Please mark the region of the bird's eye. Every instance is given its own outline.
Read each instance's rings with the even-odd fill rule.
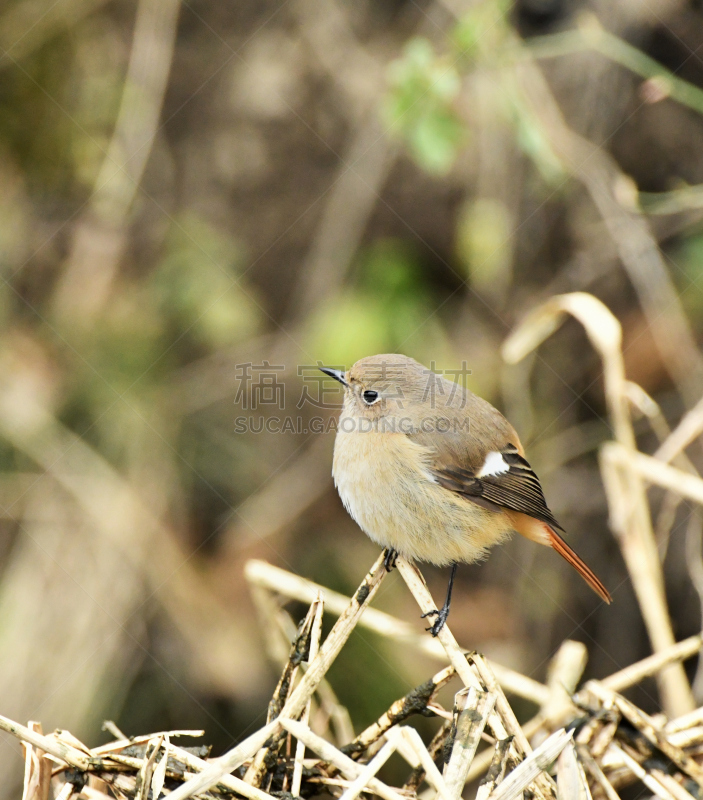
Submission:
[[[380,396],[379,393],[373,390],[365,390],[362,395],[364,402],[368,405],[372,405],[379,400]]]

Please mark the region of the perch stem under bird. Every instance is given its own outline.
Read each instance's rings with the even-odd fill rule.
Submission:
[[[534,542],[551,547],[569,563],[607,604],[612,598],[600,580],[558,533],[564,530],[549,509],[539,480],[530,465],[515,429],[491,404],[405,355],[387,354],[360,359],[347,372],[322,366],[321,371],[344,385],[344,402],[335,440],[333,477],[347,511],[371,539],[386,548],[385,567],[392,570],[398,554],[412,560],[452,566],[445,606],[430,613],[436,619],[429,629],[435,637],[447,620],[457,563],[474,563],[515,531]]]

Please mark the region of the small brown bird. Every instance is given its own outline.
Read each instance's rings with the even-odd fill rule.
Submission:
[[[570,563],[597,594],[609,604],[612,598],[599,579],[559,535],[563,529],[548,508],[539,480],[526,459],[518,435],[508,421],[487,402],[408,357],[396,353],[362,358],[347,372],[322,367],[322,371],[345,386],[344,402],[334,446],[333,479],[348,512],[371,539],[386,548],[385,566],[390,572],[398,556],[439,565],[452,565],[446,601],[441,610],[429,612],[437,617],[429,630],[435,637],[447,621],[453,582],[458,562],[472,563],[486,556],[488,549],[516,531],[534,542],[550,546]]]

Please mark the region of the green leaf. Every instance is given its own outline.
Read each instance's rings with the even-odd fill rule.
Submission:
[[[416,37],[405,46],[403,57],[390,65],[388,75],[390,89],[384,107],[384,116],[391,132],[405,139],[408,144],[412,157],[427,171],[437,174],[445,174],[454,162],[458,148],[465,136],[465,126],[454,110],[453,104],[459,92],[461,83],[460,78],[454,66],[447,58],[437,57],[429,41]]]

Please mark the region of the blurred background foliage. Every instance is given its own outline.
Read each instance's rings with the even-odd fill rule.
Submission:
[[[9,0],[0,10],[0,691],[3,714],[98,741],[101,720],[110,716],[128,733],[202,726],[219,752],[262,718],[275,679],[241,572],[246,559],[259,556],[341,591],[353,590],[377,553],[345,513],[330,481],[333,432],[310,433],[313,417],[325,427],[337,412],[340,395],[315,369],[318,363],[348,367],[361,356],[398,350],[445,371],[469,368],[468,386],[501,408],[518,428],[550,502],[574,545],[611,589],[616,604],[605,609],[555,556],[514,540],[481,565],[461,568],[452,617],[458,640],[541,680],[553,649],[567,636],[588,643],[591,675],[603,675],[648,653],[647,639],[623,562],[609,530],[596,450],[608,436],[599,363],[577,324],[568,324],[525,366],[506,368],[498,356],[501,340],[530,308],[552,294],[585,289],[603,300],[623,323],[627,372],[658,402],[671,425],[703,394],[703,294],[703,192],[703,10],[695,0],[607,3],[600,0],[296,0],[223,4],[207,0]],[[401,660],[358,631],[330,678],[359,728],[429,674],[426,662]],[[700,607],[685,547],[694,509],[651,492],[675,632],[680,638],[700,629]],[[1,740],[0,792],[14,798],[23,762],[13,743]],[[396,576],[384,581],[379,605],[411,620],[417,611]],[[639,422],[640,448],[650,453],[658,442],[644,419]],[[444,572],[426,568],[432,591],[443,593]],[[635,699],[645,709],[656,691],[652,683]],[[286,416],[294,422],[277,433],[265,426]]]

